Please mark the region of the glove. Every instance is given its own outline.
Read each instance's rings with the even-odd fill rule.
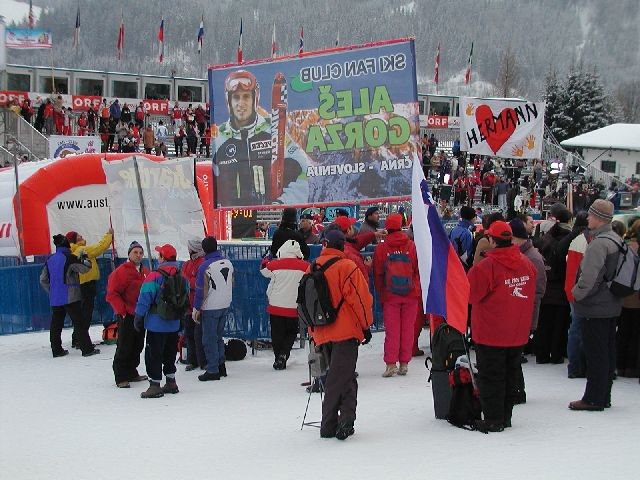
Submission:
[[[270,260],[268,257],[264,257],[266,258],[263,258],[260,264],[260,265],[259,269],[261,270],[266,267]]]
[[[142,332],[144,329],[144,317],[139,315],[135,315],[134,320],[134,329],[138,332]]]
[[[200,324],[200,311],[195,309],[193,309],[192,312],[192,317],[193,321],[197,324]]]
[[[368,344],[371,340],[372,338],[372,334],[370,330],[371,329],[367,329],[363,331],[364,335],[364,339],[361,344],[364,345]]]

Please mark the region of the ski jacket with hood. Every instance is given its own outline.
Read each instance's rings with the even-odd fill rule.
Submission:
[[[416,299],[421,297],[420,282],[417,257],[415,244],[403,231],[395,231],[388,234],[385,241],[377,246],[373,256],[374,283],[376,290],[380,298],[380,303],[393,299]],[[407,296],[402,296],[389,292],[385,287],[385,281],[386,261],[388,256],[395,252],[401,252],[407,254],[411,262],[413,269],[412,283],[413,289]]]
[[[91,269],[89,259],[81,260],[70,252],[69,247],[63,247],[57,246],[55,254],[51,255],[46,262],[41,272],[39,281],[43,289],[49,293],[50,306],[64,306],[81,300],[81,292],[80,287],[79,274],[86,273]]]
[[[274,315],[293,318],[297,318],[297,297],[300,280],[309,267],[309,263],[305,261],[297,240],[288,240],[279,248],[276,259],[272,259],[264,264],[260,271],[263,276],[270,279],[267,291],[268,303],[267,312]]]
[[[132,261],[128,261],[118,267],[109,276],[107,286],[106,300],[111,306],[115,314],[125,317],[127,314],[134,315],[136,304],[138,299],[141,286],[149,271],[144,265],[136,266]]]
[[[536,283],[536,270],[532,262],[522,254],[517,246],[497,248],[486,252],[484,261],[473,265],[468,274],[470,292],[472,339],[479,344],[498,347],[512,347],[525,345],[528,341],[535,299]]]
[[[343,302],[335,322],[329,325],[314,328],[309,331],[316,345],[320,345],[330,342],[337,342],[351,339],[355,339],[361,343],[364,339],[364,331],[370,327],[373,321],[373,298],[369,290],[368,284],[361,272],[353,262],[346,258],[343,251],[332,248],[324,248],[316,261],[320,266],[333,257],[341,258],[324,272],[329,288],[333,306],[337,307],[342,299]]]

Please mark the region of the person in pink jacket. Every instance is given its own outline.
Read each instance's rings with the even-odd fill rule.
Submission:
[[[374,276],[374,284],[382,305],[385,330],[384,357],[386,369],[382,377],[390,377],[397,374],[406,375],[408,371],[408,364],[412,357],[415,338],[414,328],[420,302],[420,283],[415,243],[402,231],[402,215],[392,214],[387,217],[385,224],[388,234],[384,242],[376,247],[373,260]]]

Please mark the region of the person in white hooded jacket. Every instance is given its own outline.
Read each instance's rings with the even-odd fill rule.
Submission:
[[[274,370],[284,370],[299,329],[297,309],[297,294],[300,281],[309,266],[308,262],[303,260],[303,256],[299,243],[295,240],[288,240],[278,249],[275,259],[264,261],[261,267],[261,275],[271,279],[267,290],[268,304],[267,311],[270,315],[272,343],[275,360],[273,366]]]

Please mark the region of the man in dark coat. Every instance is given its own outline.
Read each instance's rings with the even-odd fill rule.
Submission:
[[[278,228],[274,233],[270,250],[272,258],[276,258],[277,251],[286,241],[292,239],[298,241],[305,260],[309,258],[310,250],[301,233],[297,229],[297,209],[290,207],[284,209],[281,222]]]

